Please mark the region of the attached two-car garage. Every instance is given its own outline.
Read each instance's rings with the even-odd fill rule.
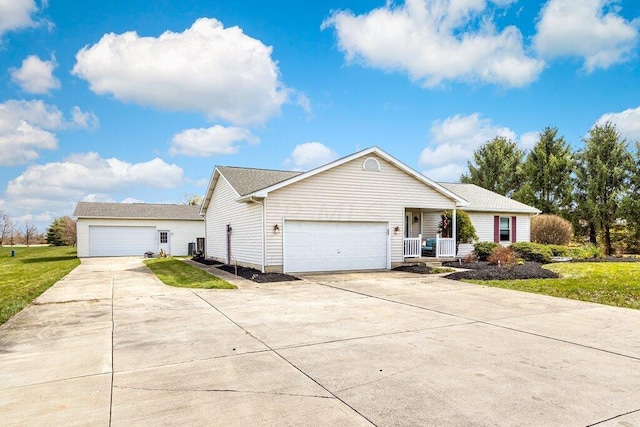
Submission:
[[[284,272],[293,272],[339,271],[385,269],[389,268],[389,248],[388,222],[342,222],[320,221],[296,221],[286,220],[284,224]]]
[[[130,227],[108,226],[89,226],[89,256],[93,257],[114,256],[140,256],[148,251],[154,252],[158,249],[157,235],[157,231],[155,227]]]

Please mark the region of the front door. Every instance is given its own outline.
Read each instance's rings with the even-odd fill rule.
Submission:
[[[170,254],[170,232],[167,230],[159,230],[158,233],[158,252],[163,251],[168,255]]]

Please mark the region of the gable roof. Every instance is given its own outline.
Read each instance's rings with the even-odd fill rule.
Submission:
[[[241,202],[255,198],[266,198],[268,193],[331,169],[358,158],[374,154],[387,161],[414,178],[456,202],[457,206],[464,206],[468,204],[466,200],[411,168],[377,147],[371,147],[334,161],[327,164],[303,173],[296,172],[271,171],[259,169],[233,168],[243,170],[236,173],[235,177],[244,182],[240,185],[232,183],[227,177],[230,168],[216,167],[213,173],[202,204],[201,215],[205,213],[213,193],[213,189],[220,174],[228,180],[238,195]],[[249,178],[248,175],[265,173],[265,177],[273,178],[274,182],[270,184],[263,182],[262,188],[258,185],[259,179],[255,178]],[[250,189],[250,183],[257,183],[252,191],[243,192]],[[292,175],[286,177],[287,172]],[[280,177],[284,179],[277,181]],[[267,172],[273,173],[271,176]]]
[[[449,183],[439,183],[444,187],[466,199],[470,204],[463,209],[466,211],[505,212],[522,213],[527,213],[536,214],[542,212],[536,208],[509,198],[473,184]]]
[[[204,220],[199,214],[200,206],[194,205],[164,204],[130,203],[110,203],[88,202],[78,202],[74,212],[73,216],[77,218],[105,218],[138,219],[165,219],[188,220]]]
[[[239,195],[243,196],[273,185],[298,175],[302,174],[302,172],[247,168],[223,166],[216,167],[220,172]]]

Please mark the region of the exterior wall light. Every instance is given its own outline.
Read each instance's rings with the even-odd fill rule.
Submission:
[[[394,233],[397,234],[400,232],[400,227],[398,226],[397,225],[394,229]]]
[[[278,224],[275,224],[273,228],[273,230],[275,234],[279,234],[280,233],[280,229]]]

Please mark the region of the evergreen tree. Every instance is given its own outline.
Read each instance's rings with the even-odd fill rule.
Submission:
[[[514,199],[518,200],[536,207],[544,213],[553,214],[567,215],[571,205],[573,185],[571,178],[574,162],[572,151],[562,136],[558,137],[558,132],[557,128],[546,127],[539,135],[539,140],[528,154],[522,168],[524,185],[514,193]]]
[[[622,215],[621,202],[629,188],[629,178],[633,163],[633,159],[627,148],[626,140],[622,139],[614,124],[607,122],[601,125],[594,126],[584,140],[585,148],[578,153],[577,159],[575,183],[578,195],[577,199],[582,205],[577,208],[576,212],[582,215],[584,220],[589,221],[590,225],[603,235],[606,255],[612,254],[611,228]]]
[[[47,230],[46,236],[46,240],[48,244],[56,246],[74,246],[76,243],[76,222],[68,216],[64,216],[59,218],[56,218]]]
[[[492,140],[486,142],[473,153],[473,163],[468,161],[468,174],[463,174],[459,180],[463,183],[471,183],[509,197],[519,188],[522,181],[522,160],[524,152],[518,148],[516,143],[502,136],[497,136]]]

